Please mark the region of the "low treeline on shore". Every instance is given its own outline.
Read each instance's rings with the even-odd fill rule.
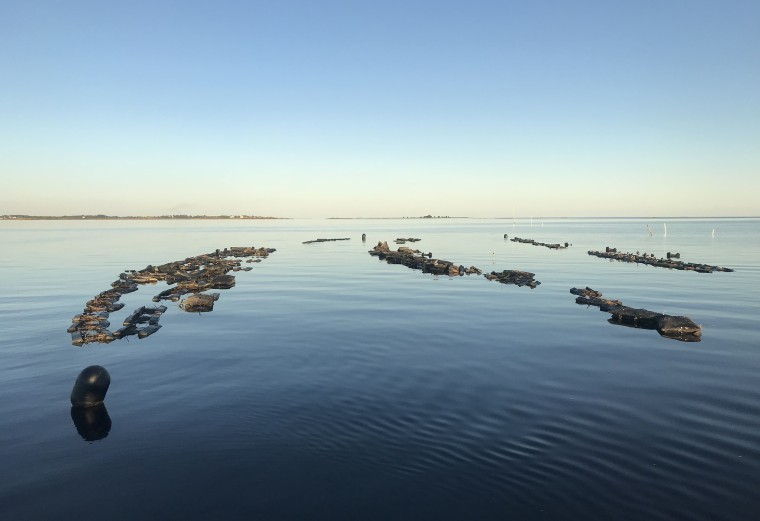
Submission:
[[[74,215],[52,216],[44,216],[15,214],[16,215],[4,215],[0,216],[0,220],[163,220],[222,219],[285,219],[280,217],[266,216],[242,215],[193,215],[183,214],[171,215],[149,216],[113,216],[101,214],[93,215]]]

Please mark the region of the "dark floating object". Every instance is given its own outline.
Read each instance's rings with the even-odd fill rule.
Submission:
[[[141,339],[147,337],[162,327],[158,323],[161,315],[167,310],[166,306],[151,307],[142,306],[138,308],[124,320],[123,327],[114,332],[113,336],[117,338],[123,338],[127,336],[136,335]],[[141,324],[147,324],[141,328],[137,326]]]
[[[541,283],[535,279],[535,273],[513,270],[504,270],[501,272],[494,271],[484,276],[491,281],[496,281],[505,284],[513,284],[520,287],[527,286],[534,290]]]
[[[159,324],[149,324],[149,325],[137,331],[138,338],[142,339],[147,337],[159,330],[162,326]]]
[[[414,250],[404,246],[399,247],[397,251],[391,251],[387,242],[380,242],[368,253],[372,256],[377,256],[379,259],[384,260],[389,264],[400,264],[412,269],[420,270],[425,273],[430,273],[438,275],[458,276],[460,275],[481,274],[481,271],[473,266],[467,268],[449,261],[441,260],[432,258],[432,253],[425,254],[418,250]]]
[[[526,239],[515,237],[509,240],[512,242],[515,242],[534,245],[535,246],[542,246],[546,247],[550,249],[564,249],[568,248],[570,244],[566,241],[563,245],[558,243],[554,243],[550,244],[548,243],[538,242],[532,239]],[[507,238],[506,233],[503,238]]]
[[[105,317],[98,317],[92,320],[85,318],[75,317],[74,321],[71,326],[67,330],[68,333],[73,333],[87,331],[92,331],[109,328],[110,323],[107,319],[107,313]],[[84,315],[84,317],[89,317],[89,315]],[[92,317],[96,317],[96,315],[92,315]]]
[[[81,407],[71,407],[71,416],[78,433],[84,440],[90,442],[99,440],[105,438],[110,432],[112,425],[111,419],[104,404],[101,404],[96,406],[83,408]]]
[[[138,334],[139,330],[136,325],[132,324],[120,328],[116,331],[112,333],[115,339],[125,338],[125,337]]]
[[[308,244],[326,242],[339,241],[343,241],[350,240],[350,238],[320,238],[313,240],[305,241],[301,244]]]
[[[508,239],[508,234],[505,233],[503,237],[504,239]]]
[[[167,310],[166,306],[150,307],[140,307],[127,317],[121,328],[114,332],[109,331],[109,313],[123,308],[125,304],[118,302],[122,295],[138,290],[138,285],[153,284],[162,281],[175,286],[158,293],[152,300],[157,303],[163,300],[179,301],[184,295],[200,293],[212,289],[229,289],[235,286],[235,277],[227,272],[234,271],[250,271],[253,267],[241,267],[241,258],[247,258],[246,262],[258,262],[277,250],[272,248],[232,247],[157,266],[149,265],[141,270],[127,270],[119,275],[118,279],[111,283],[111,289],[102,292],[86,303],[83,313],[74,317],[71,325],[67,330],[72,336],[72,344],[106,343],[135,334],[142,340],[160,329],[159,318]],[[200,311],[210,311],[213,307],[213,302],[210,307]]]
[[[673,316],[647,310],[625,306],[618,300],[611,300],[602,298],[602,293],[587,287],[582,289],[572,288],[569,293],[577,295],[576,304],[597,306],[600,310],[611,314],[610,323],[645,329],[656,329],[661,336],[687,342],[697,342],[701,340],[702,328],[687,317],[681,316]]]
[[[124,326],[149,322],[153,324],[157,323],[161,315],[167,310],[167,306],[151,307],[142,306],[136,309],[133,313],[126,318],[123,323]]]
[[[362,240],[363,242],[366,241],[366,233],[363,233],[362,236]]]
[[[715,271],[724,272],[733,272],[734,270],[730,268],[697,263],[689,263],[681,261],[671,260],[674,258],[680,258],[680,253],[673,254],[668,251],[667,259],[661,258],[656,258],[654,254],[648,253],[639,254],[639,252],[633,253],[618,252],[616,248],[606,247],[604,252],[596,251],[588,251],[588,255],[624,262],[634,263],[687,271],[694,271],[700,273],[711,273]]]
[[[72,344],[77,346],[92,342],[105,343],[109,343],[115,340],[117,338],[110,331],[104,328],[98,329],[85,329],[77,330],[71,333]]]
[[[397,244],[404,244],[407,242],[412,242],[412,243],[421,241],[421,239],[417,238],[398,238],[393,241]]]
[[[693,322],[690,318],[683,316],[675,316],[663,315],[658,319],[657,328],[658,332],[662,335],[671,338],[678,338],[692,336],[701,337],[701,327]]]
[[[219,296],[219,293],[214,293],[210,294],[195,294],[188,297],[181,302],[180,308],[187,312],[209,312],[213,310],[214,302],[218,300]]]
[[[84,408],[97,406],[103,403],[111,381],[109,373],[104,367],[97,365],[93,365],[87,367],[81,371],[76,380],[70,396],[70,400],[73,407],[78,408]]]

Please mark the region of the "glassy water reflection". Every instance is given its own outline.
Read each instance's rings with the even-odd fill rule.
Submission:
[[[105,405],[100,405],[93,407],[71,407],[71,418],[78,433],[84,440],[90,442],[100,440],[108,436],[112,426],[112,422]]]
[[[0,369],[0,515],[5,519],[80,519],[94,511],[107,512],[110,519],[178,518],[277,519],[703,519],[752,520],[760,510],[760,404],[758,339],[760,335],[760,227],[757,220],[668,221],[668,237],[647,234],[646,221],[545,221],[544,228],[481,220],[317,221],[181,223],[180,228],[159,223],[23,223],[15,228],[2,223],[0,318],[2,365]],[[159,335],[84,348],[71,347],[66,329],[81,306],[124,269],[162,263],[235,244],[277,248],[277,253],[237,281],[209,315],[189,314],[169,305]],[[517,269],[533,272],[542,284],[533,290],[489,282],[481,277],[437,277],[381,262],[366,253],[377,241],[419,236],[418,247],[440,258],[489,271]],[[688,316],[703,326],[702,342],[688,344],[663,338],[653,331],[610,326],[601,312],[575,304],[569,288],[589,286],[635,307]],[[682,259],[732,267],[735,273],[700,274],[601,260],[586,254],[609,245],[627,251],[680,252]],[[71,411],[68,400],[73,376],[92,363],[106,367],[112,378],[106,409]],[[154,288],[124,295],[125,309],[109,317],[117,324],[156,293]],[[503,233],[572,246],[558,251],[505,241]],[[349,241],[302,245],[317,237],[352,237]]]

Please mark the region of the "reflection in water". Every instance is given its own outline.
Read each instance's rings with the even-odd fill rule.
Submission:
[[[109,434],[112,424],[111,420],[105,405],[101,405],[93,407],[71,407],[71,416],[77,431],[84,440],[89,441],[96,441],[104,438]]]
[[[658,331],[660,335],[666,338],[672,339],[684,342],[700,342],[702,337],[691,334],[669,334]],[[613,316],[607,320],[610,324],[638,329],[658,330],[656,326],[644,324],[637,324],[620,321]]]

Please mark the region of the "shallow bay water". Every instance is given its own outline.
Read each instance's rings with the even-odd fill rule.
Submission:
[[[760,514],[760,219],[668,219],[666,237],[662,220],[626,219],[479,220],[475,219],[400,219],[396,220],[160,221],[0,221],[0,357],[0,516],[4,519],[77,519],[98,511],[111,519],[161,518],[294,519],[756,519]],[[223,291],[212,313],[189,314],[170,303],[156,335],[74,348],[66,331],[74,314],[121,273],[231,246],[268,246],[278,250],[248,272],[236,273],[236,287]],[[388,264],[366,254],[374,244],[399,237],[420,237],[414,246],[436,257],[489,270],[518,269],[534,272],[541,285],[534,290],[490,282],[481,276],[442,277]],[[660,337],[657,332],[611,325],[598,309],[576,305],[570,287],[589,286],[628,305],[691,318],[703,326],[702,342],[686,343]],[[68,397],[79,370],[92,363],[106,366],[113,380],[105,403],[111,424],[106,438],[84,441],[72,419]],[[736,272],[702,274],[603,260],[586,254],[608,246],[660,255],[681,252],[681,260],[729,266]],[[124,296],[125,308],[109,317],[113,325],[167,286],[163,283]],[[504,240],[504,234],[549,242],[570,242],[569,249],[557,251]],[[351,237],[349,241],[301,244],[320,237]]]

